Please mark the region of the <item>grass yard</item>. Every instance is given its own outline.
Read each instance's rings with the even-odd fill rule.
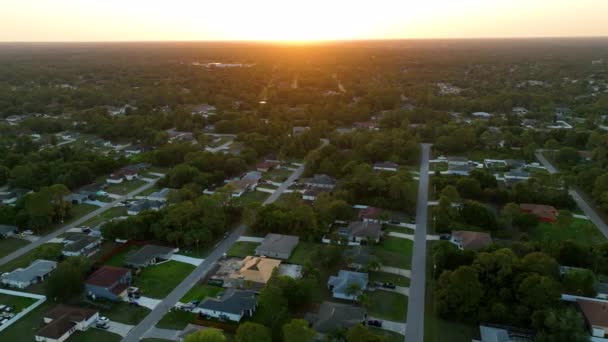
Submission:
[[[94,328],[90,328],[86,331],[82,332],[78,331],[72,335],[69,339],[70,342],[118,342],[122,340],[122,336],[103,330]]]
[[[79,204],[72,206],[70,213],[71,213],[71,217],[68,221],[68,222],[76,220],[87,214],[88,214],[99,208],[100,207],[90,204],[82,203],[84,204]]]
[[[24,309],[28,307],[38,300],[36,299],[25,297],[9,295],[0,293],[0,305],[8,305],[14,307],[13,312],[16,313],[20,312]]]
[[[406,320],[408,300],[407,296],[392,292],[379,290],[367,292],[368,300],[368,315],[382,319],[402,322]]]
[[[181,330],[186,327],[190,323],[192,323],[195,317],[195,314],[186,311],[178,310],[171,310],[157,323],[156,327],[163,329],[168,329]]]
[[[410,285],[410,279],[406,277],[390,273],[384,272],[375,271],[369,273],[369,280],[377,282],[388,282],[393,283],[398,286],[407,287]]]
[[[161,188],[155,186],[153,187],[148,189],[140,193],[139,192],[139,196],[146,196],[151,195],[151,194],[161,190]]]
[[[304,242],[300,241],[300,242],[293,252],[289,259],[288,258],[288,263],[303,265],[307,262],[312,260],[313,256],[317,253],[318,250],[324,247],[324,245],[316,243]]]
[[[124,301],[119,303],[112,303],[112,308],[105,310],[100,310],[100,315],[108,317],[110,320],[122,323],[131,325],[135,325],[142,321],[150,312],[149,309],[142,306],[138,306],[130,305]]]
[[[8,238],[4,239],[0,239],[0,257],[3,257],[15,251],[28,244],[29,244],[29,242],[25,240],[14,238]]]
[[[530,235],[531,238],[538,241],[556,241],[573,240],[579,243],[591,246],[605,241],[606,239],[594,224],[587,220],[581,219],[574,219],[573,224],[565,230],[556,224],[544,223],[539,223],[538,227],[531,230]]]
[[[282,182],[286,180],[293,171],[283,168],[277,169],[279,168],[275,168],[268,172],[264,173],[263,178],[261,179],[277,182]]]
[[[255,255],[255,249],[261,244],[254,242],[242,241],[238,241],[231,247],[227,253],[228,256],[233,257],[239,257],[243,258],[251,255]]]
[[[82,224],[84,226],[93,228],[98,226],[107,221],[117,217],[127,216],[127,211],[126,207],[113,207],[104,212],[98,216],[94,217]]]
[[[20,319],[5,330],[0,333],[0,341],[34,341],[35,332],[42,327],[43,323],[42,318],[43,314],[50,310],[55,304],[49,301],[47,301]]]
[[[138,249],[142,247],[140,246],[131,246],[127,248],[126,248],[120,252],[115,254],[109,259],[105,262],[105,265],[113,266],[118,267],[124,267],[124,262],[126,255],[130,252]]]
[[[381,336],[385,337],[387,340],[387,342],[403,342],[404,340],[404,336],[400,334],[390,331],[385,330],[380,328],[373,327],[369,327],[369,330],[375,334]]]
[[[112,184],[107,187],[105,191],[112,194],[121,195],[125,195],[133,191],[146,184],[144,180],[134,179],[136,180],[126,181],[120,184]]]
[[[17,268],[23,268],[28,266],[34,261],[38,259],[56,260],[60,256],[63,245],[56,243],[47,243],[5,264],[0,266],[0,273],[12,271]]]
[[[224,292],[224,288],[215,286],[197,284],[185,295],[179,301],[183,303],[188,303],[194,301],[200,301],[207,297],[216,297],[219,293]]]
[[[413,243],[410,239],[405,239],[392,237],[384,238],[383,244],[372,246],[373,253],[379,258],[381,263],[386,266],[409,269],[411,266],[411,262],[413,247]]]
[[[164,298],[187,276],[195,269],[195,266],[188,264],[175,261],[169,261],[158,265],[148,267],[142,270],[140,274],[135,279],[135,285],[141,289],[142,295],[154,298]]]
[[[384,231],[386,233],[390,232],[394,232],[406,234],[414,234],[415,232],[415,230],[410,228],[404,227],[395,226],[391,225],[386,225]]]
[[[260,203],[260,204],[270,196],[270,195],[271,194],[258,191],[250,191],[245,193],[240,197],[234,199],[236,203],[236,204],[244,206],[255,203]]]

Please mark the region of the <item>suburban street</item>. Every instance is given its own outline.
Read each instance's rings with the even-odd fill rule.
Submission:
[[[569,193],[579,207],[585,214],[595,225],[601,231],[604,236],[608,238],[608,226],[588,203],[584,199],[576,190],[570,189]],[[544,156],[540,150],[535,153],[537,158],[546,169],[552,174],[559,172],[557,168],[552,165]]]
[[[424,335],[424,326],[426,267],[427,225],[429,177],[429,161],[431,144],[421,144],[420,174],[416,214],[416,227],[414,241],[410,287],[409,292],[409,300],[407,312],[407,324],[405,340],[409,342],[422,342]]]
[[[123,342],[137,342],[151,329],[155,326],[170,309],[202,278],[210,271],[215,263],[223,256],[245,231],[247,227],[242,223],[225,239],[219,243],[200,265],[183,280],[153,311],[124,337]],[[304,164],[295,170],[279,187],[276,191],[267,198],[262,204],[265,205],[272,203],[277,200],[284,191],[292,184],[294,180],[300,177],[304,170]]]
[[[120,202],[128,198],[134,197],[138,194],[151,188],[156,184],[156,180],[154,180],[125,195],[120,197],[109,203],[87,214],[76,220],[65,225],[51,233],[42,237],[35,241],[23,247],[0,259],[0,265],[5,264],[29,252],[45,243],[47,243],[68,231],[68,230],[79,226],[90,219],[102,214],[104,212],[115,206]]]

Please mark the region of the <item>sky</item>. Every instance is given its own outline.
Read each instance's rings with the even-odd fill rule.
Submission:
[[[247,40],[302,41],[358,39],[523,37],[555,37],[608,36],[608,0],[301,0],[87,0],[0,0],[0,41],[138,41]]]

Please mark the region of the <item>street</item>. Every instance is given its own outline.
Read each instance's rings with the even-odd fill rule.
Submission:
[[[576,190],[570,189],[569,193],[573,199],[579,207],[585,214],[595,225],[601,231],[604,236],[608,238],[608,226],[595,211],[592,206],[590,206]],[[547,169],[549,173],[553,174],[559,172],[557,168],[552,165],[544,156],[541,151],[537,151],[535,154],[537,158],[543,166]]]
[[[95,210],[72,222],[65,225],[64,226],[41,238],[0,259],[0,265],[5,264],[29,252],[45,243],[47,243],[68,231],[69,229],[77,227],[88,220],[97,216],[108,210],[116,205],[120,202],[123,201],[151,188],[156,184],[156,180],[146,184],[126,195],[120,197],[98,209]]]
[[[424,326],[426,267],[427,227],[428,209],[429,169],[429,161],[431,144],[421,144],[421,159],[419,187],[418,191],[416,215],[416,228],[415,233],[410,286],[409,293],[409,300],[407,312],[407,327],[405,337],[406,342],[423,342],[424,332]]]

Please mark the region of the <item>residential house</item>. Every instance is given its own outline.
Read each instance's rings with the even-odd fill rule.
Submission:
[[[373,242],[379,242],[382,235],[381,224],[376,222],[368,222],[356,221],[350,223],[346,228],[342,228],[338,229],[338,234],[341,239],[345,239],[349,245],[358,245],[362,243]]]
[[[447,160],[449,165],[462,166],[469,165],[469,162],[468,158],[463,157],[459,157],[449,156],[451,157],[447,157]]]
[[[267,172],[271,170],[276,164],[269,162],[263,161],[265,162],[258,163],[256,166],[256,170],[260,172]]]
[[[398,171],[399,167],[400,166],[396,163],[392,162],[375,162],[373,168],[374,170],[383,171],[389,171],[394,172]]]
[[[363,307],[346,304],[324,301],[321,305],[317,313],[310,313],[306,314],[305,318],[314,330],[322,334],[328,334],[333,332],[346,330],[356,325],[365,323],[367,316],[367,312]]]
[[[157,264],[159,262],[163,261],[170,260],[174,253],[179,250],[171,247],[160,246],[154,245],[146,245],[139,250],[132,252],[128,253],[125,259],[125,265],[136,268],[144,268],[148,266]]]
[[[374,207],[368,207],[361,209],[359,212],[359,219],[363,221],[364,222],[370,222],[381,223],[384,221],[380,219],[381,213],[384,211],[380,208]]]
[[[250,283],[255,286],[265,285],[271,277],[275,269],[279,268],[281,261],[279,260],[269,258],[253,256],[247,256],[241,263],[240,269],[229,276],[232,279]]]
[[[215,106],[207,104],[202,104],[195,107],[191,110],[192,115],[197,115],[205,117],[207,117],[210,115],[215,115],[217,110]]]
[[[127,295],[127,289],[131,283],[132,277],[131,269],[109,266],[102,266],[89,276],[85,282],[85,293],[89,296],[94,298],[103,298],[114,301],[120,301]]]
[[[591,335],[594,337],[604,338],[608,333],[608,302],[604,301],[580,299],[579,297],[576,302],[585,319],[586,323]]]
[[[537,217],[540,221],[549,222],[555,222],[559,213],[557,209],[552,206],[548,205],[530,204],[526,203],[522,203],[520,206],[520,211],[531,214]]]
[[[513,107],[512,110],[513,113],[520,116],[524,116],[524,115],[528,114],[529,110],[523,107]]]
[[[152,150],[152,147],[140,144],[136,144],[125,148],[124,151],[127,155],[135,155],[150,151]]]
[[[16,202],[27,194],[31,192],[31,190],[24,189],[18,188],[14,188],[7,191],[0,191],[0,204],[10,205],[14,205]]]
[[[71,335],[77,331],[86,331],[98,320],[99,314],[97,310],[75,307],[64,305],[57,305],[50,311],[43,315],[43,320],[46,325],[35,333],[35,340],[39,342],[62,342],[68,339]]]
[[[367,246],[357,245],[345,250],[342,254],[344,258],[348,263],[348,267],[352,269],[357,270],[363,269],[373,264],[379,264],[379,259],[371,253],[371,249]]]
[[[448,164],[448,169],[447,174],[453,175],[468,176],[473,168],[469,165],[460,165]]]
[[[38,259],[33,262],[26,268],[20,268],[16,269],[11,272],[0,275],[0,279],[1,283],[7,286],[22,289],[34,284],[44,281],[52,271],[56,269],[57,265],[57,262],[53,261]]]
[[[218,299],[208,297],[205,299],[194,309],[192,311],[199,314],[213,317],[219,319],[227,320],[235,322],[240,322],[242,318],[249,317],[255,312],[257,305],[257,294],[253,291],[246,291],[234,289],[228,289],[222,297]]]
[[[89,257],[98,252],[102,241],[101,237],[84,234],[73,234],[64,240],[65,245],[61,253],[65,256],[80,256]]]
[[[164,188],[151,194],[147,196],[147,199],[151,201],[160,202],[166,202],[168,198],[169,193],[173,190],[168,188]]]
[[[329,192],[329,189],[325,188],[311,187],[307,188],[306,188],[302,194],[302,199],[304,200],[311,201],[315,201],[320,194],[322,193]]]
[[[514,169],[521,169],[525,167],[526,166],[526,162],[524,160],[514,159],[506,159],[505,162],[509,168]]]
[[[471,231],[453,231],[451,235],[450,242],[457,246],[460,250],[477,250],[482,249],[492,244],[492,239],[490,233]]]
[[[378,127],[376,122],[372,121],[367,121],[363,122],[355,122],[352,126],[356,129],[369,130],[378,130]]]
[[[264,161],[269,163],[277,165],[281,163],[281,162],[277,157],[275,154],[268,154],[264,159]]]
[[[518,170],[514,170],[516,171],[512,171],[504,173],[504,177],[505,183],[507,186],[511,186],[517,183],[522,182],[527,180],[531,177],[529,172]]]
[[[492,114],[487,112],[476,112],[472,113],[472,116],[478,118],[484,119],[488,119],[493,116],[492,115]]]
[[[4,225],[0,224],[0,238],[7,238],[13,236],[18,229],[16,226],[8,225]]]
[[[324,188],[329,189],[333,189],[335,188],[337,183],[336,179],[327,175],[323,174],[315,174],[312,178],[308,178],[303,180],[303,182],[306,186],[311,187]]]
[[[164,207],[164,203],[160,201],[155,201],[147,199],[143,199],[137,201],[129,206],[127,210],[127,215],[137,215],[142,212],[147,210],[158,211]]]
[[[283,259],[285,260],[289,258],[293,251],[299,243],[299,237],[290,235],[275,234],[271,233],[267,234],[263,241],[255,250],[255,255],[274,258]]]
[[[530,330],[512,327],[487,324],[481,324],[479,327],[480,332],[481,342],[531,342],[535,341],[535,332]]]
[[[598,282],[594,285],[594,289],[596,292],[596,298],[606,300],[608,300],[608,283],[604,283]]]
[[[81,204],[89,200],[90,198],[88,194],[84,193],[71,193],[63,198],[63,200],[72,204],[72,205],[76,205]]]
[[[302,134],[310,130],[310,127],[307,126],[305,127],[296,126],[292,128],[292,136],[294,137]]]
[[[250,171],[240,179],[229,183],[235,188],[232,193],[232,197],[238,197],[242,196],[245,192],[255,190],[259,182],[262,177],[262,173],[258,171]]]
[[[331,276],[328,280],[327,285],[334,298],[357,301],[359,297],[367,288],[369,280],[369,277],[367,273],[363,273],[344,270],[340,270],[337,276]]]

